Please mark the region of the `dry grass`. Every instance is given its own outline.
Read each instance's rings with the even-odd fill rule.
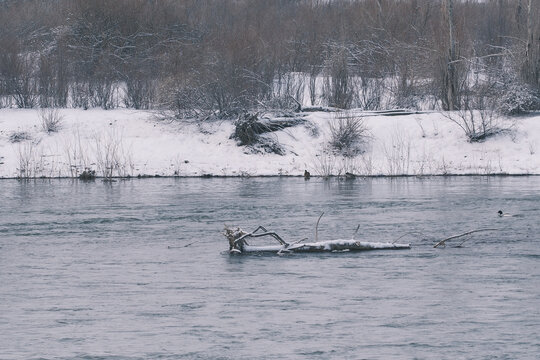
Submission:
[[[38,110],[38,115],[41,121],[41,125],[43,130],[47,133],[51,133],[58,132],[61,128],[63,118],[60,114],[58,109],[54,108],[42,108]]]
[[[364,152],[363,148],[369,138],[368,129],[365,125],[362,117],[352,116],[347,116],[345,117],[338,117],[330,123],[330,140],[329,145],[334,152],[347,157],[353,157]]]

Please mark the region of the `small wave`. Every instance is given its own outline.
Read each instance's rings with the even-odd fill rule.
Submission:
[[[48,309],[45,311],[58,312],[69,311],[73,312],[86,311],[90,311],[94,309],[90,307],[71,308],[53,307]]]

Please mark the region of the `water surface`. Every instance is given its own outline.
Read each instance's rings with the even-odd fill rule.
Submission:
[[[347,181],[291,178],[217,179],[143,179],[111,183],[62,180],[0,181],[0,359],[149,359],[278,359],[289,358],[314,359],[537,359],[540,352],[540,180],[536,177],[485,178],[481,177],[374,179]],[[290,240],[313,236],[316,221],[322,211],[319,239],[350,238],[359,223],[358,240],[392,241],[405,234],[401,241],[411,242],[412,250],[330,254],[298,254],[290,256],[229,256],[226,240],[219,234],[225,224],[251,229],[261,224]],[[459,247],[433,248],[434,241],[483,226],[500,230],[476,234]],[[518,216],[499,218],[496,213],[499,209]]]

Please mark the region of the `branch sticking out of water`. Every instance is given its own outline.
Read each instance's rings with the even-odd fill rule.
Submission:
[[[393,244],[400,240],[406,236],[411,235],[416,235],[420,236],[424,238],[423,240],[424,240],[428,237],[423,233],[418,231],[411,231],[413,232],[408,232],[400,236],[393,241],[392,242]]]
[[[353,234],[352,239],[355,239],[355,237],[359,230],[360,226],[360,225],[359,223],[356,229]]]
[[[322,212],[318,219],[316,224],[315,235],[315,242],[319,241],[318,240],[318,227],[320,220],[324,214],[324,212]]]
[[[499,229],[475,229],[477,230],[472,230],[461,234],[452,236],[444,239],[440,241],[436,244],[435,243],[434,248],[436,248],[440,246],[444,246],[446,245],[446,241],[458,238],[474,233],[479,232],[492,231],[496,231]]]

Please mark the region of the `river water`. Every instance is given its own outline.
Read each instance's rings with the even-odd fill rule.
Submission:
[[[439,177],[424,179],[360,179],[348,181],[290,178],[210,179],[142,179],[110,183],[64,180],[0,181],[0,359],[480,359],[538,359],[540,347],[540,177]],[[314,236],[315,223],[322,212],[318,239],[350,238],[360,224],[356,238],[362,240],[411,242],[411,250],[318,254],[230,256],[226,240],[220,233],[225,223],[251,230],[261,224],[290,240]],[[475,233],[460,248],[455,240],[445,248],[432,248],[437,240],[477,228],[497,228],[494,232]],[[499,209],[516,216],[497,217]]]

